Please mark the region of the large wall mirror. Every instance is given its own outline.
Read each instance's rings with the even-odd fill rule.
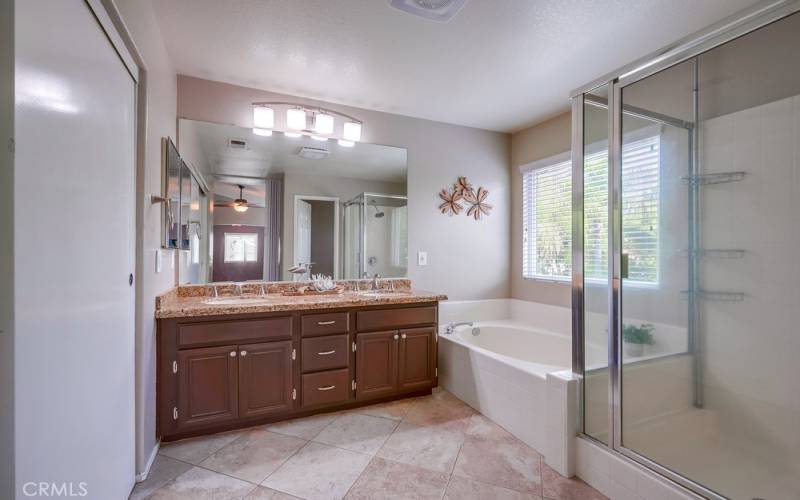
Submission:
[[[197,193],[192,191],[192,182],[188,182],[189,199],[181,194],[181,226],[187,229],[178,272],[180,284],[234,281],[289,281],[307,279],[309,273],[296,272],[309,269],[311,274],[323,274],[339,279],[353,279],[378,274],[384,277],[405,277],[407,273],[408,249],[407,206],[407,153],[404,148],[362,143],[347,148],[332,140],[317,140],[309,136],[292,137],[277,131],[267,136],[254,134],[252,129],[180,118],[178,134],[178,152],[193,177],[199,177]]]

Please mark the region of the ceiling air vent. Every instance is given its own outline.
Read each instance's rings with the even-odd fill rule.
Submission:
[[[302,158],[312,160],[321,160],[326,158],[330,153],[328,150],[319,148],[303,147],[299,150],[298,155]]]
[[[247,143],[244,139],[230,138],[228,140],[228,148],[233,149],[244,150],[248,149]]]
[[[461,9],[467,0],[390,0],[390,6],[402,11],[438,22],[446,22],[453,18]]]

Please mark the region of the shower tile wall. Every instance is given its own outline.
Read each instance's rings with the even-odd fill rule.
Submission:
[[[705,339],[705,406],[717,416],[721,437],[735,441],[766,460],[776,460],[793,472],[800,472],[800,434],[796,431],[800,416],[800,390],[796,387],[800,377],[800,330],[798,318],[800,299],[800,157],[800,95],[704,121],[701,125],[701,166],[703,173],[745,170],[745,179],[739,182],[702,187],[702,246],[706,248],[743,249],[746,253],[743,259],[705,259],[702,263],[701,283],[704,289],[746,293],[743,302],[702,302],[701,329]]]

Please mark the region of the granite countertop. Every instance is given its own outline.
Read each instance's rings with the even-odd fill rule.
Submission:
[[[337,295],[285,296],[269,287],[268,293],[246,293],[252,290],[246,290],[240,297],[226,294],[216,297],[194,290],[186,291],[180,287],[157,297],[155,314],[156,318],[174,318],[274,312],[306,310],[312,310],[381,305],[412,304],[447,300],[446,295],[419,290],[411,288],[409,282],[408,287],[399,287],[395,293],[387,293],[375,295],[367,295],[370,291],[358,292],[349,289]]]

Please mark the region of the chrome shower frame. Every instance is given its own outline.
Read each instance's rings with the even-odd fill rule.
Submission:
[[[766,0],[668,46],[572,91],[572,136],[573,236],[572,313],[573,375],[581,381],[579,404],[579,437],[608,448],[612,453],[641,465],[706,498],[723,499],[719,494],[624,446],[622,439],[622,319],[621,246],[622,224],[621,213],[622,115],[641,111],[623,107],[621,100],[623,88],[668,68],[695,58],[703,53],[800,11],[800,0]],[[585,352],[583,216],[584,132],[584,104],[603,104],[587,93],[606,85],[608,89],[609,127],[609,268],[608,283],[610,291],[608,305],[609,315],[608,362],[609,372],[608,445],[584,433]],[[699,290],[696,268],[699,248],[699,232],[698,221],[699,193],[690,184],[689,213],[691,225],[689,237],[689,336],[690,348],[694,355],[694,397],[696,405],[702,405],[702,339],[697,335],[698,309],[694,296]],[[672,125],[681,125],[689,131],[689,175],[697,175],[699,166],[698,145],[700,127],[666,117],[649,114],[646,118],[663,121]],[[698,118],[697,66],[695,61],[693,97],[694,121]]]

